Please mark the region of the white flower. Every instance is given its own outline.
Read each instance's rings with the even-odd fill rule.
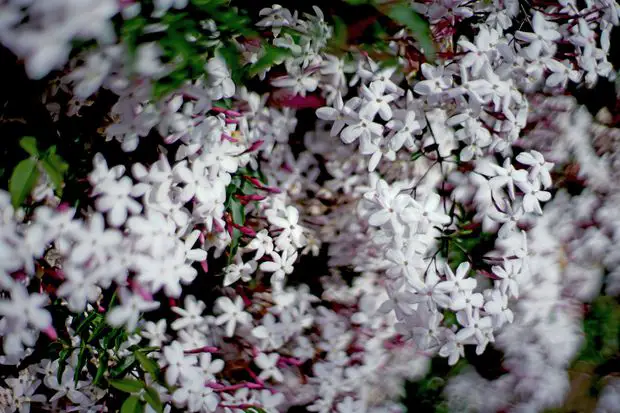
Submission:
[[[74,92],[76,96],[82,99],[87,99],[99,89],[108,75],[112,67],[112,63],[109,57],[105,56],[104,53],[91,53],[86,57],[85,64],[73,70],[70,74],[66,76],[67,80],[75,83]]]
[[[217,100],[224,98],[228,98],[233,96],[235,92],[235,86],[225,61],[221,56],[217,56],[210,59],[207,63],[205,67],[208,76],[207,79],[209,87],[209,93],[212,99]]]
[[[298,255],[296,251],[290,253],[288,249],[285,249],[279,254],[273,251],[270,255],[273,261],[269,261],[261,263],[260,268],[263,271],[273,273],[271,282],[276,281],[280,282],[284,280],[286,275],[292,273],[293,269],[293,265],[297,259]]]
[[[302,96],[306,96],[307,92],[314,92],[318,86],[319,82],[317,78],[313,76],[313,73],[306,71],[307,72],[296,71],[287,75],[275,79],[270,83],[276,87],[292,89],[291,90],[293,94],[298,94]]]
[[[515,34],[515,38],[529,43],[529,46],[528,46],[522,50],[528,58],[532,60],[538,58],[543,51],[547,53],[551,50],[554,45],[553,42],[558,41],[562,37],[560,33],[553,28],[552,24],[546,21],[543,14],[538,11],[533,12],[532,24],[534,33],[521,31],[517,31]]]
[[[290,26],[295,24],[297,20],[297,11],[293,15],[288,9],[276,4],[271,7],[264,8],[259,11],[259,16],[265,16],[263,19],[256,23],[257,26],[262,27],[270,27],[275,37],[279,35],[282,27]]]
[[[91,257],[96,259],[96,261],[102,264],[107,260],[107,256],[116,253],[115,249],[119,247],[122,240],[122,235],[118,230],[112,229],[105,229],[104,217],[100,214],[96,213],[90,216],[89,227],[84,230],[76,233],[77,243],[71,251],[70,260],[75,264],[83,264]]]
[[[480,347],[477,350],[477,355],[482,353],[487,342],[486,336],[486,332],[492,329],[492,321],[491,317],[485,316],[480,316],[480,308],[475,308],[471,311],[459,311],[457,314],[457,320],[464,328],[458,331],[456,335],[457,340],[464,341],[472,337],[474,338]]]
[[[108,313],[107,318],[108,323],[115,327],[119,327],[124,324],[129,332],[133,331],[136,327],[141,313],[154,310],[160,307],[160,303],[155,301],[147,301],[138,295],[137,294],[133,294],[128,290],[124,288],[119,290],[119,297],[121,304],[112,308]]]
[[[384,94],[386,87],[384,83],[378,80],[374,80],[370,85],[370,87],[363,85],[361,87],[361,94],[364,99],[364,102],[359,113],[361,117],[372,120],[378,112],[380,116],[385,122],[392,118],[392,110],[389,103],[394,100],[394,96],[389,94],[385,95]]]
[[[255,237],[246,245],[245,249],[249,251],[256,251],[254,258],[254,260],[259,260],[266,254],[270,255],[274,248],[273,243],[273,239],[269,235],[267,230],[263,229],[257,233]]]
[[[149,321],[145,322],[143,328],[140,333],[143,337],[149,340],[149,346],[160,347],[170,339],[166,332],[166,328],[167,324],[166,320],[163,318],[156,322]]]
[[[275,215],[268,215],[268,221],[277,228],[283,229],[278,237],[290,238],[295,246],[299,248],[304,245],[305,238],[303,234],[304,228],[299,225],[299,211],[293,206],[288,206],[286,209],[286,217],[282,218]]]
[[[201,378],[208,380],[214,380],[214,375],[219,373],[223,370],[224,366],[224,361],[220,359],[213,359],[211,353],[204,353],[199,355],[199,361],[198,366],[201,372]]]
[[[277,367],[277,364],[280,357],[278,353],[272,353],[268,354],[264,353],[259,353],[254,359],[255,364],[262,370],[258,377],[262,380],[266,380],[272,378],[278,382],[282,382],[284,379],[283,375]]]
[[[236,297],[234,303],[229,297],[222,296],[217,299],[215,303],[215,308],[221,313],[215,320],[216,325],[226,324],[225,330],[227,337],[233,337],[237,323],[244,325],[248,325],[252,319],[251,315],[243,310],[244,308],[244,304],[243,299],[239,296]]]
[[[554,164],[546,161],[541,153],[534,150],[527,152],[522,152],[517,155],[516,160],[521,163],[530,167],[529,170],[529,179],[533,181],[539,177],[544,189],[551,186],[552,182],[550,171],[553,168]]]
[[[176,384],[179,378],[187,377],[193,369],[192,368],[196,363],[197,360],[195,355],[185,355],[183,347],[178,341],[173,341],[171,344],[163,348],[163,359],[166,365],[165,378],[167,383],[172,386]]]
[[[42,307],[48,304],[49,300],[48,296],[43,294],[35,293],[30,294],[22,284],[14,283],[10,288],[11,299],[0,299],[0,315],[8,318],[15,327],[29,324],[41,331],[50,326],[52,322],[52,318],[49,312]]]
[[[440,66],[438,67],[434,67],[427,63],[422,63],[421,70],[426,80],[418,82],[414,87],[414,91],[419,94],[424,96],[429,95],[435,95],[440,93],[449,88],[453,80],[448,76],[444,76],[444,68]]]
[[[349,144],[353,142],[360,137],[371,138],[374,136],[382,136],[384,127],[381,124],[373,122],[372,120],[360,114],[358,119],[347,119],[346,121],[348,125],[341,131],[340,136],[343,142]]]
[[[224,283],[223,283],[225,287],[230,285],[241,279],[245,282],[249,282],[252,278],[251,279],[252,274],[256,271],[257,265],[256,261],[251,260],[245,263],[241,261],[241,257],[237,256],[239,262],[228,265],[225,269],[225,274]]]
[[[450,330],[444,330],[445,334],[447,335],[446,342],[439,350],[439,355],[443,357],[448,357],[448,365],[455,365],[459,358],[465,356],[464,351],[464,343],[458,339],[455,333]]]
[[[185,296],[184,304],[184,308],[176,307],[171,307],[172,311],[181,316],[171,324],[171,328],[174,330],[193,328],[200,328],[204,322],[204,318],[202,317],[202,313],[206,307],[206,305],[203,301],[199,301],[192,295]]]
[[[187,406],[187,411],[194,412],[204,412],[209,413],[217,410],[220,399],[218,395],[210,388],[204,385],[204,379],[196,372],[194,375],[181,380],[181,386],[176,389],[172,395],[172,400],[177,407],[182,407]]]
[[[132,198],[137,195],[130,177],[124,176],[120,180],[116,181],[109,180],[96,186],[102,194],[96,201],[96,206],[99,211],[103,212],[107,212],[108,223],[113,226],[118,227],[124,224],[129,214],[139,214],[142,210],[142,205]]]
[[[512,311],[508,306],[508,296],[502,293],[498,290],[493,290],[491,293],[490,298],[484,305],[484,310],[493,317],[494,325],[495,328],[500,328],[507,323],[512,323],[514,319],[514,315]]]

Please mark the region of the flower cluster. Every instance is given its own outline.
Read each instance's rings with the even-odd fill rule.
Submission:
[[[561,404],[570,386],[566,370],[581,346],[582,303],[592,301],[603,288],[611,296],[620,292],[619,258],[614,246],[619,233],[615,211],[618,133],[610,120],[597,122],[566,93],[573,86],[589,88],[616,78],[609,58],[611,29],[619,24],[620,6],[608,0],[543,2],[438,0],[396,5],[371,2],[377,13],[393,20],[397,29],[381,36],[381,51],[337,43],[337,30],[316,5],[303,14],[274,3],[248,16],[224,10],[219,0],[100,2],[0,0],[0,42],[23,60],[32,79],[47,77],[50,86],[42,98],[52,120],[80,117],[94,103],[108,107],[88,172],[70,175],[88,188],[76,200],[60,193],[63,173],[32,151],[37,174],[24,195],[17,167],[7,191],[0,190],[0,363],[10,368],[0,389],[0,410],[27,412],[34,406],[63,411],[181,411],[223,413],[282,412],[298,405],[319,413],[401,412],[403,384],[423,378],[437,358],[450,366],[466,363],[490,348],[504,352],[503,375],[490,381],[471,368],[452,379],[445,390],[451,406],[482,411],[538,411]],[[569,195],[556,177],[578,164],[582,193]],[[430,23],[430,37],[422,40],[411,23],[422,16]],[[600,401],[603,410],[616,395],[613,383]],[[71,42],[86,41],[72,54]]]

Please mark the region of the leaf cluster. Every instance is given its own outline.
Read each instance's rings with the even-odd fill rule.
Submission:
[[[34,137],[27,136],[20,139],[20,146],[31,156],[17,164],[9,180],[9,190],[14,209],[23,204],[32,191],[40,176],[41,172],[46,173],[55,189],[56,195],[61,196],[62,192],[64,176],[70,166],[56,153],[56,147],[52,146],[45,150],[40,150]]]

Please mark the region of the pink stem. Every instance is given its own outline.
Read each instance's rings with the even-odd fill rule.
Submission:
[[[246,382],[244,383],[238,383],[240,384],[226,386],[218,383],[206,383],[205,386],[211,388],[216,391],[220,392],[229,391],[234,391],[238,390],[242,388],[255,389],[263,389],[265,386],[257,383]]]
[[[199,348],[187,350],[184,351],[185,354],[190,354],[209,353],[215,353],[219,352],[219,348],[212,346],[204,346]]]

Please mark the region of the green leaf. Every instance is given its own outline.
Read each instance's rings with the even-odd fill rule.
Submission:
[[[245,208],[237,199],[233,198],[231,201],[231,212],[233,220],[233,222],[240,225],[244,225],[245,223]]]
[[[76,330],[76,334],[79,335],[84,331],[88,331],[88,329],[91,325],[94,319],[98,316],[100,315],[95,312],[89,314],[80,324]]]
[[[145,401],[158,413],[163,413],[163,405],[160,399],[159,394],[156,390],[151,387],[147,387],[145,392],[142,395]]]
[[[251,78],[259,74],[275,65],[279,64],[291,53],[289,49],[281,48],[269,45],[265,45],[265,52],[263,56],[258,59],[249,69],[249,74]]]
[[[141,390],[145,388],[145,384],[137,379],[118,379],[114,380],[108,380],[108,383],[113,387],[121,391],[128,393],[137,393],[141,391]]]
[[[85,341],[83,339],[80,344],[80,350],[78,356],[77,363],[74,372],[74,381],[76,385],[77,385],[81,373],[88,357],[88,352]]]
[[[142,413],[144,410],[144,405],[137,396],[129,396],[124,402],[121,407],[120,413]]]
[[[65,174],[69,167],[69,166],[60,156],[56,154],[56,148],[53,146],[45,153],[41,160],[43,167],[48,175],[53,184],[56,191],[59,195],[62,188],[64,174]]]
[[[71,354],[73,350],[74,349],[69,347],[64,349],[60,351],[59,356],[59,367],[57,373],[57,378],[58,382],[59,382],[63,381],[61,379],[67,364],[67,360],[68,358]]]
[[[124,359],[122,363],[118,365],[113,367],[110,372],[114,377],[118,377],[123,375],[131,368],[135,365],[136,361],[135,357],[134,355],[130,355],[130,356],[125,359]]]
[[[389,8],[386,14],[393,20],[405,26],[410,30],[413,37],[419,42],[425,56],[430,60],[434,60],[436,54],[436,50],[428,23],[412,9],[410,5],[402,3],[401,4],[397,4]]]
[[[150,374],[152,378],[156,380],[159,374],[159,368],[156,362],[152,359],[148,357],[140,350],[134,352],[134,355],[144,370]]]
[[[241,60],[241,55],[236,46],[231,43],[227,43],[225,46],[221,47],[218,51],[220,55],[224,58],[231,74],[232,79],[235,83],[239,83],[242,77],[244,68],[242,67]]]
[[[93,381],[93,386],[97,386],[101,381],[106,371],[107,371],[108,365],[109,356],[107,351],[103,351],[100,356],[98,360],[99,366],[98,366],[96,374]]]
[[[265,410],[259,407],[250,407],[246,409],[245,408],[244,413],[267,413]]]
[[[89,344],[101,337],[105,332],[107,325],[105,322],[100,322],[94,330],[90,335],[87,340]]]
[[[9,192],[11,193],[12,203],[14,208],[18,208],[25,200],[32,190],[36,183],[39,176],[39,171],[37,167],[38,161],[34,158],[28,158],[17,164],[9,181]]]
[[[333,34],[329,41],[328,46],[329,48],[338,53],[342,53],[347,46],[348,40],[348,29],[346,23],[342,19],[337,16],[332,16],[333,24]]]
[[[19,143],[22,148],[30,155],[33,157],[37,157],[39,156],[39,152],[37,146],[37,142],[35,138],[30,136],[26,136],[21,139]]]

